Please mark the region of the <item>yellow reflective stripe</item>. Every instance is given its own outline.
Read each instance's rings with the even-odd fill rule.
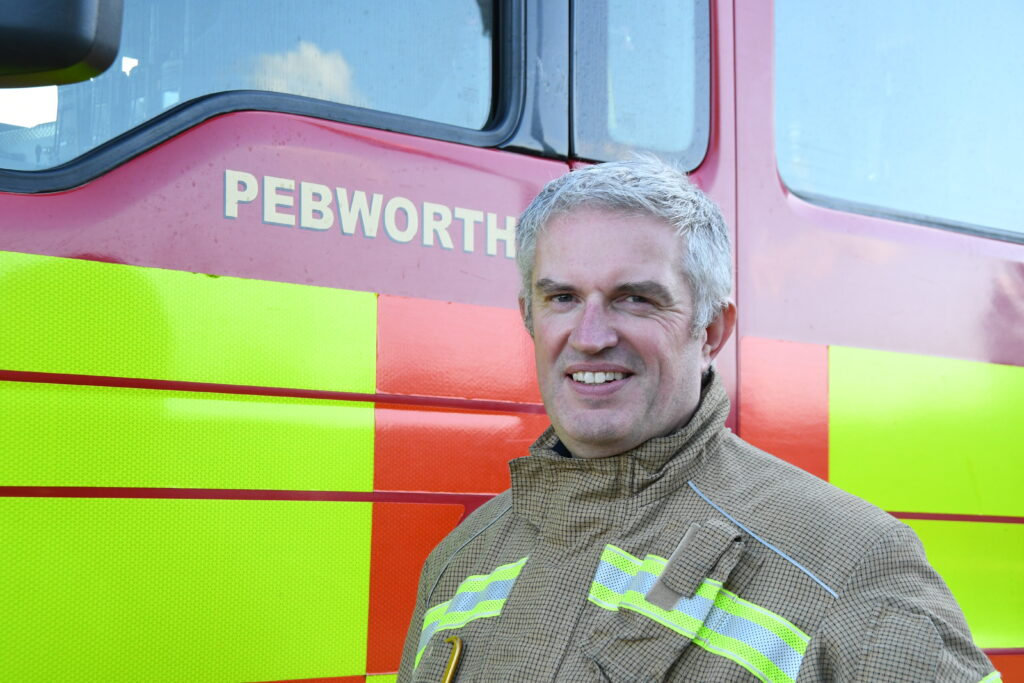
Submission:
[[[829,482],[887,510],[920,512],[1024,516],[1024,497],[1019,494],[1024,481],[1019,463],[1020,445],[1024,440],[1024,420],[1020,420],[1020,407],[1024,401],[1024,367],[917,355],[831,346],[828,355],[829,427]]]
[[[645,597],[666,567],[665,559],[651,554],[641,560],[609,544],[603,552],[587,600],[606,610],[626,609],[647,617],[680,634],[710,652],[729,658],[763,681],[790,683],[796,679],[810,637],[786,619],[723,589],[721,582],[705,579],[692,597],[680,599],[672,609],[666,610],[647,601]]]
[[[1024,641],[1024,583],[1021,578],[1024,567],[1024,524],[909,519],[903,521],[916,532],[924,546],[929,561],[945,581],[964,613],[976,646],[983,648],[1014,648]],[[993,596],[992,586],[1002,586],[997,599]]]
[[[4,485],[33,486],[88,486],[365,491],[373,491],[374,404],[332,400],[41,383],[0,381],[0,412],[4,422],[0,434],[0,468],[4,473]],[[343,453],[343,465],[339,465],[339,453]]]
[[[1000,672],[994,671],[982,679],[978,683],[991,683],[1002,680]]]
[[[375,393],[377,304],[375,294],[326,288],[0,251],[0,369],[9,370],[371,393]]]
[[[503,565],[486,575],[472,575],[461,582],[451,600],[432,607],[426,611],[414,664],[414,668],[418,665],[428,643],[433,635],[439,631],[458,629],[477,619],[498,616],[502,609],[515,581],[529,558],[525,557],[516,562]]]
[[[715,607],[758,624],[771,631],[784,640],[795,650],[801,653],[805,652],[810,640],[810,636],[781,616],[743,599],[728,590],[722,590],[715,600]]]
[[[634,575],[643,562],[625,551],[607,543],[601,557],[601,561],[606,562],[623,571]]]
[[[339,676],[361,675],[366,671],[367,623],[370,595],[372,504],[368,502],[14,497],[0,498],[0,536],[5,558],[0,564],[0,611],[3,639],[0,679],[8,681],[263,681],[283,675],[303,679],[323,676],[325,660]]]

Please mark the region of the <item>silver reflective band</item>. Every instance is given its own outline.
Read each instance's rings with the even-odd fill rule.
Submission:
[[[457,629],[477,619],[498,616],[517,578],[528,558],[523,558],[516,562],[498,567],[489,574],[470,576],[461,582],[451,600],[432,607],[426,612],[417,650],[414,666],[418,666],[421,657],[432,636],[439,631]]]
[[[764,682],[792,683],[797,677],[810,638],[804,632],[782,617],[745,600],[724,588],[720,582],[705,578],[694,596],[680,599],[669,611],[647,602],[645,596],[665,568],[667,560],[650,554],[641,560],[618,548],[607,544],[601,558],[588,598],[593,603],[607,610],[629,610],[654,620],[681,635],[708,651],[732,660]]]

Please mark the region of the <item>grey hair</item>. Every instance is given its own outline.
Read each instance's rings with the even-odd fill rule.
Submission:
[[[643,155],[629,160],[604,163],[571,172],[549,182],[519,217],[516,234],[516,257],[522,285],[520,297],[523,301],[526,325],[532,334],[532,283],[538,238],[552,219],[583,207],[647,214],[664,221],[686,244],[684,260],[680,265],[691,289],[695,305],[692,333],[695,337],[715,319],[728,304],[733,275],[730,235],[718,206],[687,179],[684,172],[653,156]]]

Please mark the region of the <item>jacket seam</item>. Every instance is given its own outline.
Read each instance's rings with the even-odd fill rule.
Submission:
[[[447,557],[444,563],[439,569],[435,580],[430,590],[427,594],[424,604],[429,605],[433,594],[447,569],[456,556],[468,545],[481,534],[505,516],[512,508],[511,499],[506,507],[490,521],[470,536],[457,548]]]
[[[778,548],[763,539],[711,500],[690,480],[688,484],[693,491],[708,504],[760,543],[780,556],[798,569],[814,581],[834,598],[839,599],[839,594],[808,569]]]

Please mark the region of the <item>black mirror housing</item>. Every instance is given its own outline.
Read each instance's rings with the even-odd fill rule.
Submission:
[[[4,0],[4,8],[0,15],[0,87],[26,87],[68,84],[87,80],[104,72],[114,61],[119,52],[124,0]]]

